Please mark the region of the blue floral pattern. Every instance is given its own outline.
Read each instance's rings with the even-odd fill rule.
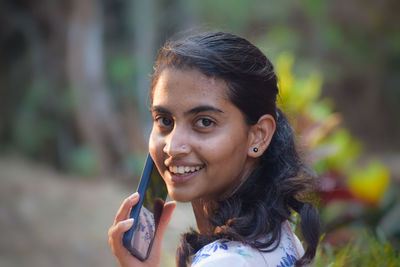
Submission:
[[[295,264],[297,260],[295,256],[290,254],[286,253],[286,256],[282,257],[279,265],[276,266],[279,267],[286,267],[295,266]]]
[[[192,265],[195,264],[202,259],[209,257],[213,253],[215,253],[218,249],[227,250],[228,250],[228,245],[226,244],[230,241],[228,240],[218,240],[218,241],[211,243],[205,246],[197,252],[193,260]]]

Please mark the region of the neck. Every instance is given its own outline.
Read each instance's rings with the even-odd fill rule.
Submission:
[[[212,234],[214,231],[213,227],[210,223],[208,217],[209,212],[217,208],[216,202],[223,199],[227,198],[233,195],[241,186],[248,178],[253,170],[254,170],[257,163],[259,159],[249,161],[249,167],[244,169],[240,179],[228,190],[223,194],[218,197],[220,198],[210,198],[206,200],[201,198],[191,201],[192,207],[195,217],[198,229],[201,234]]]
[[[196,199],[191,202],[196,221],[198,229],[201,234],[211,234],[213,231],[212,226],[209,221],[208,218],[208,208],[210,207],[210,203],[202,199]]]

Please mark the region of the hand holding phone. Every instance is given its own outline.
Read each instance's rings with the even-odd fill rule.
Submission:
[[[168,192],[164,181],[160,175],[149,153],[137,190],[141,197],[138,204],[130,210],[130,218],[134,219],[133,226],[123,235],[123,244],[134,256],[143,261],[146,260],[149,255],[151,248],[158,226],[161,215]]]
[[[162,237],[170,219],[173,211],[176,205],[175,202],[164,203],[166,195],[166,190],[164,182],[158,173],[149,155],[146,163],[138,189],[139,194],[134,194],[126,199],[122,204],[116,216],[114,223],[110,228],[109,233],[109,243],[113,252],[117,258],[121,266],[134,266],[138,267],[145,266],[158,266],[160,262]],[[139,215],[142,210],[140,207],[146,207],[142,213],[152,210],[153,212],[154,223],[149,223],[147,227],[154,230],[154,235],[149,242],[138,242],[139,246],[135,245],[134,240],[138,227]],[[156,179],[144,178],[149,176],[146,166],[151,166],[150,177],[159,177]],[[123,239],[132,241],[126,245],[132,247],[128,249],[123,244]],[[145,180],[154,182],[146,184]],[[160,188],[160,178],[162,182]],[[161,193],[161,197],[156,197]],[[151,215],[147,214],[149,219]],[[148,249],[142,249],[140,246]],[[148,206],[151,202],[152,206]],[[151,228],[153,224],[155,228]],[[135,248],[133,251],[131,248]]]

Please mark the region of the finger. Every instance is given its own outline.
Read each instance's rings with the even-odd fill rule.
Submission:
[[[139,199],[139,194],[140,193],[136,192],[124,200],[117,213],[113,224],[114,226],[119,222],[125,220],[129,218],[129,214],[132,207],[138,203]]]
[[[172,214],[176,206],[176,202],[172,201],[165,204],[162,213],[157,230],[150,257],[157,257],[157,255],[160,255],[161,251],[162,239],[166,228],[172,216]]]
[[[131,218],[126,220],[120,221],[114,226],[111,227],[109,231],[109,243],[111,247],[112,251],[117,257],[121,257],[125,256],[129,253],[127,249],[123,246],[122,239],[124,233],[132,227],[134,221],[133,218]]]

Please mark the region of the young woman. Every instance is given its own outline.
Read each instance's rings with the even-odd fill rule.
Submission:
[[[150,154],[167,185],[169,195],[176,201],[191,202],[199,230],[183,234],[176,258],[178,266],[204,267],[209,266],[304,266],[314,258],[319,238],[319,220],[317,210],[304,198],[310,187],[310,173],[297,154],[292,129],[284,115],[276,106],[276,98],[278,93],[277,80],[272,64],[260,50],[245,39],[228,33],[214,32],[195,35],[181,40],[168,42],[160,52],[153,77],[151,92],[151,110],[154,121],[149,143]],[[137,260],[122,245],[122,235],[134,223],[129,219],[129,211],[138,201],[139,197],[136,193],[124,201],[109,232],[110,245],[121,266],[159,266],[162,236],[175,206],[174,202],[165,204],[158,231],[149,259],[143,263]],[[298,213],[305,247],[305,251],[289,225],[293,211]]]

